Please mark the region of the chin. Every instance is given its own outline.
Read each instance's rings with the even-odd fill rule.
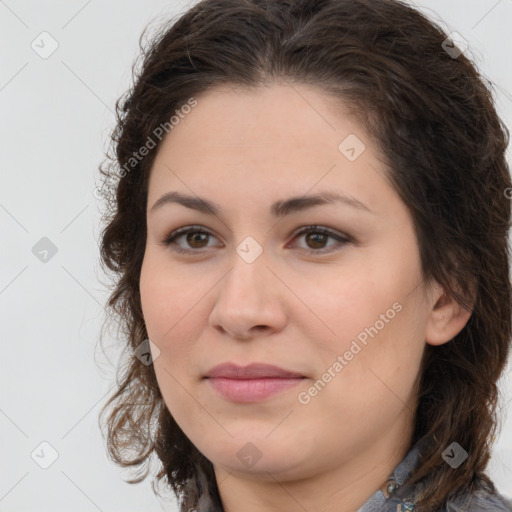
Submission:
[[[271,442],[263,436],[251,442],[247,435],[241,440],[232,439],[222,444],[216,444],[214,449],[202,451],[212,463],[226,471],[238,473],[246,475],[251,474],[265,480],[273,480],[269,474],[274,476],[279,475],[283,480],[303,477],[307,458],[298,453],[296,445],[284,446],[280,440]]]

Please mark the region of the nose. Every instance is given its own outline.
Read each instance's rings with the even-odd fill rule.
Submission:
[[[275,270],[269,268],[265,253],[261,254],[256,260],[249,263],[234,251],[231,268],[216,288],[217,292],[215,303],[210,315],[209,321],[211,326],[224,334],[240,340],[248,340],[263,333],[270,334],[281,330],[286,323],[287,317],[283,302],[286,297],[287,289],[276,275]]]

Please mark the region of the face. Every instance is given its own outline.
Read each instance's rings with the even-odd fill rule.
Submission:
[[[243,91],[223,87],[209,90],[164,139],[152,167],[148,192],[147,241],[140,279],[140,289],[144,318],[153,349],[154,369],[167,408],[190,440],[218,468],[264,478],[268,471],[285,479],[302,478],[330,469],[362,453],[378,452],[379,442],[403,443],[410,433],[415,396],[415,385],[425,344],[425,331],[429,307],[415,233],[409,211],[384,176],[388,171],[380,160],[377,147],[357,121],[340,105],[313,87],[276,85]],[[264,370],[260,373],[213,376],[212,369],[223,362],[245,367],[255,362],[277,366],[289,374]],[[152,208],[163,195],[173,192],[214,203],[215,213],[193,202],[164,201]],[[321,194],[332,194],[331,201],[308,200]],[[180,228],[190,228],[190,233],[175,233]]]

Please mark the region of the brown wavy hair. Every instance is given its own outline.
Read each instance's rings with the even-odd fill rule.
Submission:
[[[410,479],[426,483],[426,491],[416,508],[420,511],[435,510],[455,491],[473,489],[482,480],[492,487],[492,482],[484,473],[500,421],[497,407],[499,396],[498,380],[506,364],[511,344],[511,286],[509,278],[510,175],[505,156],[510,133],[495,111],[492,82],[483,77],[465,53],[454,58],[442,47],[447,35],[440,26],[403,2],[392,0],[203,0],[175,19],[166,22],[144,44],[145,30],[139,41],[141,53],[133,66],[133,85],[116,103],[116,123],[100,172],[106,184],[101,249],[101,266],[114,273],[114,282],[106,309],[109,319],[116,320],[125,352],[117,373],[117,388],[99,413],[110,456],[119,466],[139,468],[139,475],[128,483],[138,483],[148,476],[150,456],[156,455],[160,468],[153,481],[153,488],[165,478],[178,498],[183,496],[187,481],[198,477],[198,467],[207,475],[210,492],[219,498],[212,464],[195,447],[171,417],[158,388],[153,365],[143,365],[132,353],[148,337],[140,303],[139,278],[145,249],[148,178],[160,141],[154,137],[155,128],[167,122],[191,97],[196,98],[213,86],[227,84],[248,89],[279,82],[311,85],[349,104],[378,145],[390,170],[389,180],[411,212],[419,247],[424,280],[439,282],[451,297],[472,313],[464,329],[447,344],[425,347],[412,443],[422,438],[432,441]],[[455,471],[441,459],[441,452],[455,440],[468,452],[468,459]],[[133,157],[150,138],[156,141],[156,147],[134,164]]]

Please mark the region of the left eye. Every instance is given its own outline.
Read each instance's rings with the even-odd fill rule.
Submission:
[[[203,243],[208,243],[208,237],[214,237],[211,233],[199,226],[191,226],[176,230],[169,235],[162,243],[166,246],[170,246],[173,251],[180,253],[196,253],[208,246]],[[328,247],[335,245],[343,245],[352,241],[350,238],[321,227],[315,226],[310,226],[295,234],[293,240],[295,240],[300,237],[305,236],[306,243],[310,244],[314,248],[302,248],[309,253],[317,253],[332,252],[325,250],[325,244],[328,238],[335,239],[338,243],[332,244]],[[191,249],[184,248],[175,242],[184,236],[187,243]]]
[[[352,241],[350,237],[336,233],[328,229],[316,226],[311,226],[300,231],[295,235],[294,240],[300,237],[305,236],[306,243],[309,243],[314,249],[306,247],[305,250],[309,253],[318,253],[331,252],[331,250],[325,250],[325,244],[329,238],[331,238],[338,242],[326,247],[338,246],[342,246]]]

